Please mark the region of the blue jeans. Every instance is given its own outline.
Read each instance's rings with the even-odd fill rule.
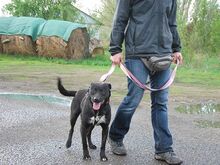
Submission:
[[[169,130],[168,125],[168,115],[167,111],[168,95],[168,89],[166,89],[161,91],[151,92],[151,119],[153,128],[153,132],[155,143],[155,153],[162,153],[170,151],[173,151],[172,146],[173,142],[172,141],[172,136]],[[129,130],[130,124],[132,117],[144,94],[144,90],[139,87],[128,78],[128,92],[126,96],[121,103],[117,111],[114,119],[111,125],[109,135],[112,140],[117,141],[123,141],[124,136]],[[152,89],[153,88],[158,88],[162,86],[168,79],[170,74],[170,69],[153,74],[153,75],[149,74],[149,70],[144,66],[143,62],[139,59],[126,59],[125,64],[126,66],[137,79],[141,82],[145,84],[149,76]]]

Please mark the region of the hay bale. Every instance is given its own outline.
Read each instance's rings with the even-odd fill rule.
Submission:
[[[95,47],[92,52],[92,56],[100,55],[104,55],[105,53],[104,52],[104,48],[102,47]]]
[[[58,37],[52,36],[50,37],[44,36],[40,37],[39,37],[36,42],[36,48],[38,55],[38,56],[51,57],[57,57],[66,58],[66,52],[67,43],[62,39]]]
[[[103,45],[101,41],[102,40],[95,39],[97,38],[92,38],[89,43],[89,48],[90,54],[94,55],[93,56],[97,55],[101,55],[104,54],[104,50]]]
[[[22,54],[35,55],[36,53],[35,48],[35,44],[32,40],[31,37],[27,36],[15,35],[2,35],[1,40],[3,53],[12,54]]]
[[[0,53],[3,53],[3,49],[2,51],[3,48],[1,40],[1,36],[3,35],[0,35]]]
[[[54,36],[46,37],[48,36],[43,36],[38,38],[36,42],[37,52],[39,56],[52,57],[56,57],[70,59],[80,59],[85,58],[90,56],[89,51],[89,36],[86,30],[82,29],[75,29],[77,30],[73,30],[69,38],[68,42],[66,42],[62,39],[58,37]]]
[[[91,57],[91,54],[89,52],[89,34],[88,34],[86,29],[84,28],[80,29],[73,30],[68,41],[67,50],[67,57],[71,59],[79,59]]]
[[[80,28],[77,29],[72,31],[72,32],[68,41],[67,52],[67,58],[74,59],[79,59],[91,57],[91,54],[89,52],[89,34],[88,34],[86,29],[84,28],[80,29]]]

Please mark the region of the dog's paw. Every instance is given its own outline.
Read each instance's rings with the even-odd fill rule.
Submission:
[[[89,148],[92,149],[97,149],[97,147],[96,146],[92,144],[93,145],[89,145]]]
[[[70,148],[71,146],[71,144],[72,142],[68,140],[66,143],[66,148]]]
[[[85,155],[83,158],[83,160],[90,161],[91,159],[90,155]]]
[[[108,158],[105,156],[104,156],[99,159],[103,162],[108,161]]]

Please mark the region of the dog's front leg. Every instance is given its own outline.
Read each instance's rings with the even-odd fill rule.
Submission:
[[[81,134],[83,149],[83,159],[86,160],[91,160],[91,158],[89,154],[87,143],[86,136],[87,138],[87,130],[88,128],[83,124],[81,124]]]
[[[102,140],[101,144],[100,157],[101,161],[107,161],[108,159],[105,154],[106,142],[108,134],[108,132],[109,128],[107,124],[100,124],[102,128]]]
[[[97,147],[92,143],[91,136],[92,131],[95,125],[92,125],[88,131],[87,133],[89,133],[87,135],[89,147],[91,149],[96,149]]]

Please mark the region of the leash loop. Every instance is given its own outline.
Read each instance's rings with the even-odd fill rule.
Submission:
[[[158,91],[163,90],[169,87],[173,82],[175,78],[177,69],[179,64],[179,62],[177,59],[177,63],[171,74],[169,78],[164,85],[163,85],[159,88],[158,89],[152,88],[142,83],[127,69],[123,63],[120,63],[119,68],[120,66],[120,68],[127,77],[133,81],[136,85],[145,90],[154,91]],[[108,72],[106,74],[102,75],[99,81],[102,82],[104,82],[114,71],[116,67],[116,65],[112,63],[112,65]]]
[[[112,63],[112,65],[108,72],[106,74],[102,75],[99,81],[102,82],[104,82],[114,71],[116,66],[114,66],[116,65]]]

